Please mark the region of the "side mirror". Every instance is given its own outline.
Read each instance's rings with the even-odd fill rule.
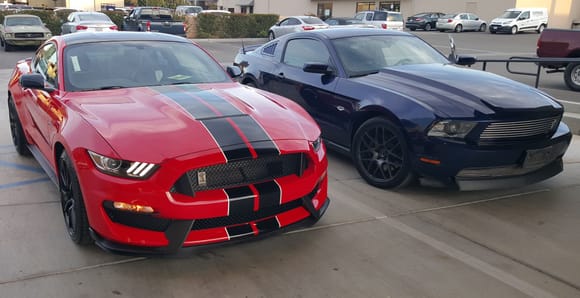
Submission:
[[[240,68],[237,66],[227,66],[226,68],[226,72],[228,73],[231,78],[235,78],[241,76],[242,72]]]
[[[477,61],[476,57],[474,56],[464,55],[460,55],[456,57],[456,62],[455,62],[457,65],[470,66],[476,63]]]
[[[327,75],[332,74],[334,73],[333,69],[328,65],[327,64],[317,63],[306,63],[305,65],[304,63],[303,71],[309,73],[315,73]]]
[[[45,81],[44,77],[40,74],[36,73],[33,73],[29,74],[25,74],[21,76],[20,81],[20,85],[24,88],[43,90],[49,92],[49,93],[55,91],[55,89],[51,87],[46,87],[45,85]]]

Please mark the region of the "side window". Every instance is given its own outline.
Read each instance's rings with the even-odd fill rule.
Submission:
[[[52,85],[57,88],[58,86],[58,71],[57,66],[58,66],[56,46],[52,43],[48,43],[38,50],[36,54],[35,59],[33,66],[33,71],[42,75],[48,83]]]
[[[522,19],[528,19],[530,18],[530,14],[529,11],[525,11],[527,12],[523,12],[520,17]]]
[[[288,25],[298,25],[302,23],[298,20],[294,18],[292,18],[288,20]]]
[[[465,20],[469,19],[467,18],[469,17],[465,14],[461,14],[463,15],[460,15],[460,19]]]
[[[73,22],[74,20],[74,14],[70,13],[72,14],[69,14],[67,18],[67,22]]]
[[[283,62],[288,65],[302,68],[305,63],[315,63],[330,64],[330,55],[325,45],[321,41],[310,39],[295,39],[289,41],[286,46]]]
[[[362,20],[361,21],[364,19],[365,14],[363,13],[357,13],[354,18],[358,20]]]
[[[367,13],[365,19],[368,21],[372,21],[373,17],[373,14],[371,13]]]
[[[290,20],[291,19],[287,19],[283,20],[281,23],[280,21],[280,26],[287,26]]]

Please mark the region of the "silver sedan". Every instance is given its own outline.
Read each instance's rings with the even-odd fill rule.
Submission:
[[[62,34],[65,34],[77,32],[83,32],[87,31],[92,32],[97,32],[118,31],[118,27],[106,14],[98,12],[72,12],[67,18],[67,22],[61,26],[61,30]]]
[[[269,28],[268,37],[271,40],[281,36],[287,34],[295,32],[306,31],[320,29],[326,29],[330,26],[320,19],[321,18],[310,16],[292,16],[284,19]]]
[[[451,14],[445,15],[441,17],[437,20],[436,27],[440,32],[451,30],[456,32],[469,31],[486,31],[487,25],[485,21],[481,19],[476,15],[471,13],[459,13],[455,14]]]

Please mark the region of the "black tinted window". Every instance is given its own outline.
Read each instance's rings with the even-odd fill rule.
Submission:
[[[373,18],[373,20],[378,21],[383,21],[387,20],[387,17],[388,13],[386,12],[375,12]]]

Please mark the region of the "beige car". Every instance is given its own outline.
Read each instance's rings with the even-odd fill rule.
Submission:
[[[4,47],[5,51],[9,51],[18,46],[38,46],[48,39],[52,36],[50,30],[46,28],[42,21],[38,16],[32,15],[16,14],[18,15],[9,15],[5,16],[3,24],[0,27],[0,45]]]

